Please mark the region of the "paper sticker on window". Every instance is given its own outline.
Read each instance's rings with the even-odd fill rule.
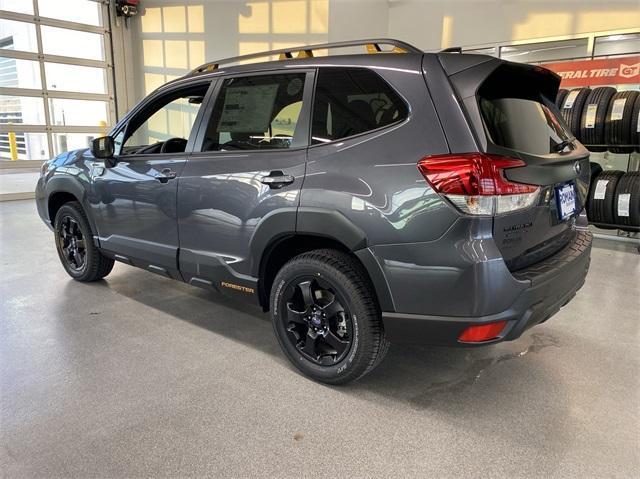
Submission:
[[[619,216],[630,217],[630,196],[632,195],[628,194],[619,194],[618,197],[617,211]]]
[[[612,121],[617,120],[621,120],[623,117],[623,113],[626,101],[626,98],[619,98],[621,99],[616,99],[613,103],[611,115],[611,119]]]
[[[223,132],[263,133],[268,131],[272,112],[279,85],[274,83],[269,85],[231,86],[227,88],[224,101],[224,105],[217,131]]]
[[[604,199],[607,185],[609,182],[609,180],[598,180],[595,187],[594,198],[595,199]]]
[[[581,90],[577,89],[569,92],[564,102],[563,109],[567,109],[572,107],[574,103],[576,98]]]
[[[591,129],[595,127],[595,121],[597,110],[597,104],[589,104],[587,107],[587,111],[585,121],[585,128],[587,128]]]

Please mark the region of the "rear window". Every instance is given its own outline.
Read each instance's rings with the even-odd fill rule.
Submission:
[[[314,102],[313,115],[312,142],[316,144],[333,141],[387,126],[405,119],[408,111],[404,102],[392,88],[374,72],[367,69],[321,68],[318,77]]]
[[[532,154],[538,154],[542,155],[556,152],[562,142],[571,138],[571,134],[566,129],[555,113],[548,106],[536,101],[517,98],[506,98],[490,99],[480,98],[480,105],[483,118],[493,143],[499,146]]]
[[[570,140],[572,136],[555,105],[549,98],[555,98],[559,80],[554,74],[544,69],[510,64],[504,64],[496,69],[484,82],[478,91],[480,110],[484,123],[491,140],[495,145],[531,154],[543,155],[556,152],[563,141]]]

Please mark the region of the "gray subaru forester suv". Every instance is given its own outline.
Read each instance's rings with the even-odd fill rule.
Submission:
[[[393,338],[450,346],[484,345],[518,338],[525,330],[548,319],[568,302],[584,282],[590,260],[591,238],[583,211],[589,185],[589,152],[572,137],[554,103],[561,78],[543,67],[507,62],[493,57],[455,52],[425,53],[403,42],[385,39],[310,46],[211,62],[157,89],[121,119],[108,136],[94,139],[91,148],[64,153],[44,164],[36,192],[39,215],[54,232],[58,256],[69,275],[79,281],[98,281],[110,272],[116,260],[249,302],[270,312],[276,336],[287,358],[307,376],[332,385],[358,379],[380,364]],[[370,53],[314,56],[317,49],[335,50],[365,46]],[[279,60],[231,66],[246,60],[279,54]]]

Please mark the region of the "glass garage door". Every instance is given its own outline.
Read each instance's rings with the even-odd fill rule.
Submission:
[[[0,169],[4,161],[21,160],[45,160],[64,151],[88,146],[92,139],[105,133],[115,119],[112,66],[107,8],[102,2],[86,0],[0,0]]]

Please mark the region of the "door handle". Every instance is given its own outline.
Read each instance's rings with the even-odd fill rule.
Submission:
[[[162,172],[154,177],[162,183],[166,183],[171,179],[172,179],[176,178],[177,174],[177,173],[169,168],[164,168],[164,169],[160,171]]]
[[[295,179],[292,175],[285,174],[281,171],[272,171],[266,176],[262,177],[260,181],[264,184],[269,185],[269,187],[273,189],[277,189],[281,188],[286,185],[293,183]]]

